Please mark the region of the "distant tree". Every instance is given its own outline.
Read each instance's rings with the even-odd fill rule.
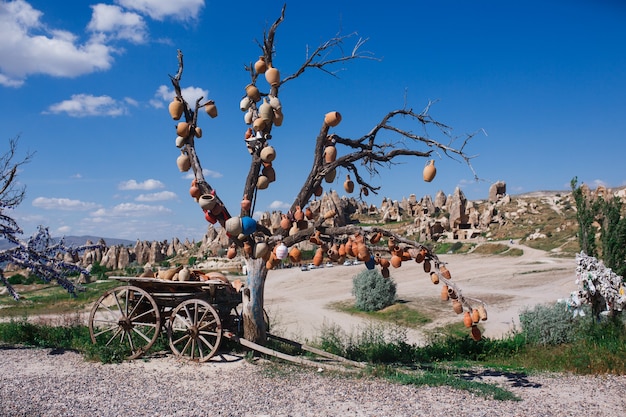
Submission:
[[[580,249],[586,254],[593,257],[597,257],[597,249],[595,236],[596,230],[594,224],[596,216],[598,210],[596,205],[586,197],[583,192],[583,188],[577,184],[577,177],[574,177],[570,183],[572,190],[572,194],[575,201],[577,212],[576,214],[579,227],[578,238]]]
[[[16,179],[19,167],[31,160],[33,154],[29,153],[20,161],[15,162],[18,140],[20,138],[11,138],[9,142],[9,148],[7,152],[0,156],[0,239],[5,239],[15,245],[9,249],[0,251],[0,265],[5,266],[9,264],[28,270],[30,274],[37,276],[45,282],[55,281],[74,296],[78,288],[67,276],[82,274],[89,275],[88,271],[79,267],[75,264],[64,260],[64,254],[76,255],[80,251],[89,247],[85,246],[74,248],[67,247],[62,240],[55,242],[51,237],[46,227],[40,226],[35,234],[24,242],[17,237],[23,233],[17,222],[8,213],[23,201],[25,194],[25,187],[17,185]],[[4,270],[0,268],[0,282],[4,285],[15,300],[19,300],[19,295],[4,276]]]
[[[575,176],[571,182],[572,191],[576,204],[579,227],[578,237],[581,250],[589,256],[602,259],[605,265],[610,268],[617,274],[623,277],[626,273],[626,219],[623,214],[623,204],[620,198],[615,196],[606,199],[601,195],[592,198],[585,195],[582,186],[577,186],[577,180]],[[600,240],[601,246],[598,250],[596,239],[598,225],[600,229]]]
[[[403,260],[413,259],[424,263],[424,271],[437,273],[468,310],[483,303],[477,300],[464,297],[437,256],[428,248],[413,240],[406,239],[380,227],[360,227],[346,222],[332,203],[306,215],[307,204],[316,196],[322,195],[324,182],[333,183],[338,170],[348,173],[344,186],[346,193],[358,192],[361,197],[376,192],[381,188],[370,183],[364,174],[375,175],[380,167],[391,167],[402,157],[429,158],[435,152],[464,161],[473,172],[465,147],[473,134],[454,140],[448,126],[433,119],[429,114],[430,102],[421,113],[406,107],[389,111],[360,137],[351,138],[328,132],[340,123],[342,115],[334,110],[320,116],[321,128],[311,148],[313,158],[311,168],[289,209],[284,215],[280,228],[271,230],[250,217],[254,211],[257,193],[269,187],[275,178],[272,162],[277,153],[270,144],[273,128],[283,124],[282,105],[278,98],[280,89],[300,77],[308,70],[317,69],[334,76],[333,65],[359,59],[377,59],[362,50],[366,40],[359,38],[348,49],[343,45],[355,35],[338,35],[307,51],[304,60],[288,75],[280,74],[274,62],[276,31],[286,15],[284,6],[280,16],[263,35],[263,42],[258,42],[261,56],[259,60],[243,67],[250,77],[244,97],[239,96],[241,110],[245,112],[244,122],[249,126],[241,140],[252,159],[244,185],[242,204],[238,216],[231,213],[205,178],[195,147],[195,139],[203,136],[198,121],[199,110],[204,109],[210,117],[218,116],[215,102],[201,97],[194,103],[187,103],[182,94],[180,82],[183,74],[183,53],[178,50],[178,70],[171,80],[176,95],[169,108],[172,118],[185,120],[177,124],[177,144],[181,152],[177,161],[180,171],[193,170],[194,176],[189,192],[203,208],[205,218],[211,223],[219,223],[229,234],[231,246],[227,256],[234,256],[237,251],[245,256],[248,282],[244,290],[243,315],[244,338],[262,344],[267,338],[263,311],[264,285],[268,270],[277,267],[289,252],[290,258],[300,258],[293,253],[298,243],[308,240],[316,245],[314,263],[320,264],[322,258],[343,262],[346,256],[356,257],[372,270],[381,261],[401,253]],[[425,132],[429,127],[443,136],[445,141],[435,139]],[[269,83],[269,93],[260,91],[261,81]],[[395,244],[380,246],[376,244],[381,238]],[[374,251],[382,255],[375,258]],[[362,242],[357,245],[357,235]]]

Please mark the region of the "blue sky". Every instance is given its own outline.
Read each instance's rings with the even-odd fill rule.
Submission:
[[[284,77],[299,68],[307,50],[336,35],[354,33],[369,40],[364,47],[381,61],[361,60],[337,66],[338,77],[311,70],[279,91],[286,120],[273,130],[277,181],[258,195],[257,211],[288,208],[309,171],[314,142],[325,113],[336,109],[344,119],[334,131],[342,136],[356,138],[365,134],[389,111],[408,106],[420,112],[432,99],[431,116],[452,127],[456,137],[479,131],[467,148],[480,182],[463,163],[436,154],[437,178],[431,183],[422,182],[421,173],[425,160],[407,159],[370,181],[383,189],[366,201],[379,205],[382,198],[434,195],[439,189],[450,195],[458,185],[470,199],[486,198],[490,183],[504,179],[511,194],[542,190],[565,190],[573,176],[590,185],[603,184],[610,187],[626,185],[623,161],[626,144],[626,6],[623,1],[404,1],[375,2],[323,0],[311,3],[287,2],[286,18],[277,33],[275,63]],[[26,186],[26,200],[11,214],[30,235],[40,223],[49,227],[52,235],[92,235],[144,240],[201,239],[208,225],[196,203],[188,195],[190,178],[176,168],[175,124],[166,110],[173,93],[168,75],[177,71],[176,50],[181,49],[186,57],[182,86],[216,101],[220,115],[214,120],[202,113],[199,119],[205,135],[195,143],[207,179],[233,213],[238,211],[250,157],[242,141],[246,126],[238,106],[249,78],[243,66],[256,60],[260,52],[256,42],[279,14],[283,1],[111,0],[100,3],[81,0],[48,1],[0,0],[0,107],[5,147],[9,139],[20,135],[18,156],[35,151],[34,159],[20,169],[19,181]],[[324,187],[342,191],[343,172],[334,184]]]

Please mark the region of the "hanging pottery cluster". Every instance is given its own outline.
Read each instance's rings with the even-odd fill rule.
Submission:
[[[481,339],[481,331],[477,326],[479,322],[487,320],[487,312],[483,302],[463,297],[452,281],[450,271],[426,248],[422,246],[417,248],[398,242],[396,238],[392,236],[388,237],[386,250],[380,247],[380,243],[383,236],[383,232],[372,232],[367,236],[359,232],[342,239],[333,238],[322,234],[317,230],[309,237],[309,241],[317,246],[312,262],[316,266],[320,266],[326,258],[328,262],[340,264],[349,259],[356,259],[364,263],[368,269],[373,269],[379,266],[383,277],[390,278],[390,268],[400,268],[404,262],[413,261],[423,265],[424,272],[429,275],[432,283],[436,285],[442,282],[441,301],[450,301],[454,312],[458,314],[463,314],[463,321],[466,327],[471,328],[471,337],[477,341]],[[287,255],[292,263],[297,263],[301,261],[300,250],[295,246],[289,250],[283,243],[275,247],[266,264],[267,269],[274,269]],[[283,215],[280,226],[291,234],[292,230],[299,231],[297,220],[292,224],[287,216]]]
[[[244,137],[248,150],[252,154],[258,152],[263,164],[262,170],[257,181],[257,189],[266,189],[276,178],[275,172],[272,163],[276,155],[275,149],[267,144],[267,140],[271,139],[271,130],[273,126],[281,126],[283,122],[282,104],[277,96],[280,79],[280,74],[278,70],[267,63],[265,57],[261,56],[254,65],[253,82],[245,87],[245,95],[240,102],[240,108],[244,113],[244,122],[250,126],[246,131]],[[271,87],[271,94],[263,95],[255,84],[261,74]]]
[[[191,167],[191,161],[187,151],[184,145],[193,144],[193,138],[201,138],[203,133],[201,128],[186,121],[180,121],[176,126],[176,132],[177,136],[175,140],[175,146],[181,150],[181,155],[179,155],[176,162],[178,167],[181,172],[187,172]],[[171,117],[175,120],[180,120],[185,112],[186,105],[180,97],[176,96],[168,106],[168,110]],[[214,101],[210,100],[204,104],[205,109],[208,115],[212,118],[217,117],[217,108]]]

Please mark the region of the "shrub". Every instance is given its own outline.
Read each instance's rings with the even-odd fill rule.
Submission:
[[[572,312],[568,311],[566,303],[556,303],[551,305],[538,305],[530,309],[526,308],[521,312],[519,317],[523,335],[525,336],[528,343],[538,345],[556,345],[574,342],[577,338],[577,331],[581,324],[581,320],[576,320],[573,316]]]
[[[381,273],[376,269],[365,270],[356,275],[353,280],[353,288],[352,292],[356,299],[355,307],[360,310],[365,311],[377,311],[393,304],[396,299],[396,284],[392,279],[383,277]]]

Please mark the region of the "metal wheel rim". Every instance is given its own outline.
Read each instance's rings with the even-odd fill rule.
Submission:
[[[113,346],[118,344],[124,348],[127,359],[134,359],[143,355],[154,343],[158,337],[161,325],[160,312],[155,300],[143,289],[133,286],[122,286],[105,292],[96,302],[92,308],[89,318],[89,330],[91,339],[94,344],[103,343],[107,346]]]
[[[208,361],[217,351],[221,342],[222,334],[222,325],[218,313],[206,300],[192,299],[180,303],[173,311],[170,317],[168,329],[168,337],[171,350],[177,355],[193,361],[204,362]]]

